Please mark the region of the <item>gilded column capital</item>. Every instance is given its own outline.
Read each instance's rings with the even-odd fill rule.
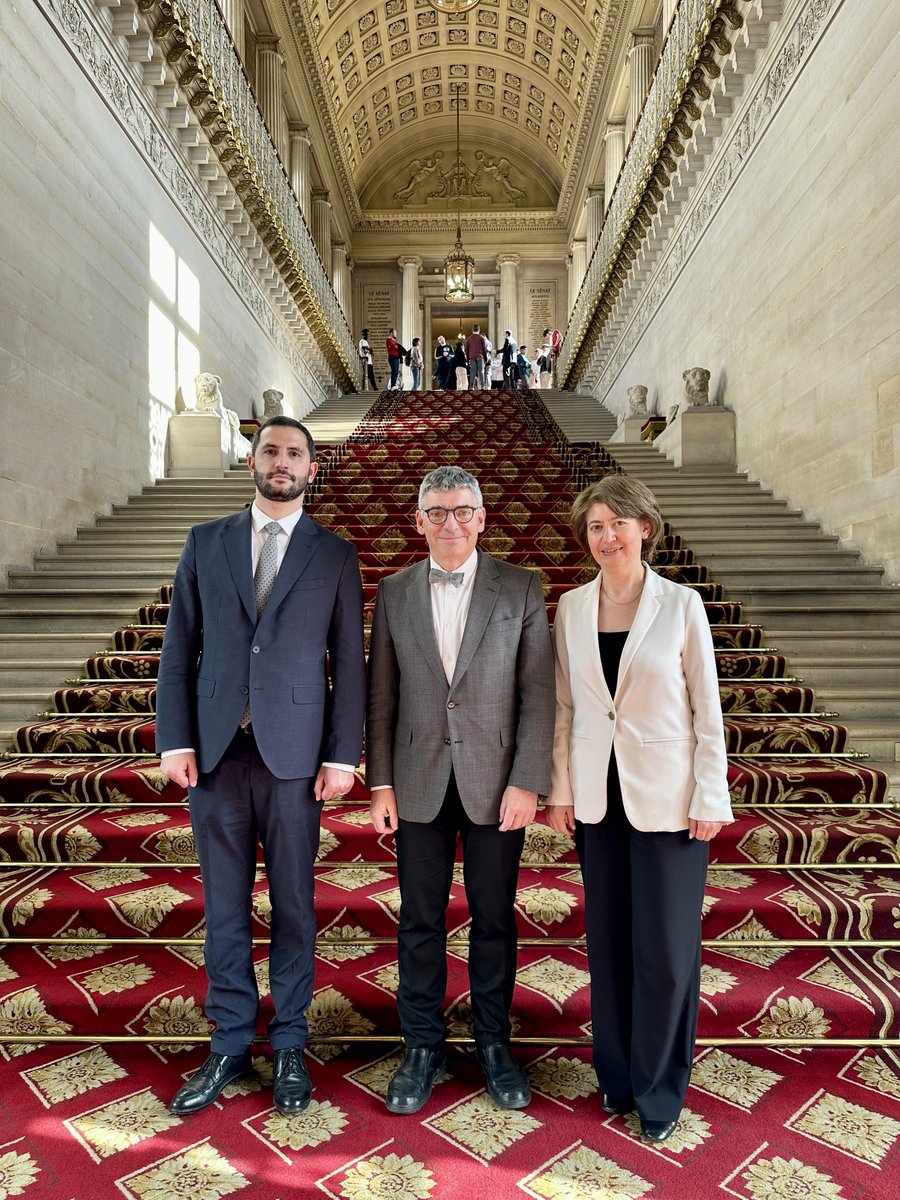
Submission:
[[[422,268],[423,261],[421,257],[416,255],[411,255],[409,256],[401,256],[398,260],[398,265],[402,268],[415,267],[417,271]]]
[[[502,254],[497,256],[496,261],[496,265],[499,270],[504,266],[510,266],[519,267],[522,258],[517,254]]]

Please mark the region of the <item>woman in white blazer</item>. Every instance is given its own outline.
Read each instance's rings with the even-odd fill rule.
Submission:
[[[573,505],[572,526],[576,539],[602,569],[593,581],[561,597],[553,632],[556,661],[557,709],[552,780],[547,812],[552,829],[575,836],[584,881],[587,948],[592,985],[594,1060],[606,1112],[623,1113],[636,1109],[645,1138],[662,1142],[675,1131],[690,1078],[698,1017],[702,909],[710,841],[731,819],[724,733],[712,639],[702,601],[695,591],[659,576],[648,566],[662,537],[663,520],[653,494],[642,483],[624,476],[609,476],[582,491]]]

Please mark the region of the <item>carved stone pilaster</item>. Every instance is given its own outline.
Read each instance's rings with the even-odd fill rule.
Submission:
[[[293,122],[289,123],[290,166],[291,184],[307,225],[311,225],[310,141],[308,127],[304,124]]]
[[[520,263],[520,256],[516,254],[500,254],[495,261],[500,274],[500,284],[498,338],[498,344],[502,344],[503,334],[507,328],[518,338],[518,267]]]
[[[287,161],[287,127],[283,95],[285,67],[284,60],[278,49],[280,39],[266,35],[257,40],[257,93],[260,110],[274,144],[283,162]]]
[[[620,121],[608,122],[604,138],[606,150],[605,155],[604,185],[605,209],[608,209],[611,202],[616,182],[624,160],[625,146],[625,125]]]
[[[632,44],[628,54],[629,72],[629,105],[625,133],[628,138],[637,124],[651,80],[657,56],[654,31],[650,29],[637,29],[632,32]]]

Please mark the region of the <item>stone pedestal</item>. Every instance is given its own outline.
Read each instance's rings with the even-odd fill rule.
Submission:
[[[641,431],[648,418],[648,413],[643,415],[626,417],[624,422],[620,424],[609,439],[609,443],[630,444],[640,443],[641,439]]]
[[[250,452],[250,442],[226,420],[215,413],[186,412],[172,416],[169,420],[167,454],[167,477],[205,476],[220,476]]]
[[[655,440],[653,445],[678,467],[687,466],[716,466],[731,467],[736,465],[736,425],[734,412],[722,406],[709,405],[683,409]]]

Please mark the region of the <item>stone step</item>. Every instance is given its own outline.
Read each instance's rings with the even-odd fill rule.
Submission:
[[[874,586],[865,582],[855,583],[793,583],[787,580],[769,583],[731,584],[728,577],[721,581],[733,594],[729,598],[738,600],[747,606],[783,605],[793,607],[806,605],[812,613],[827,609],[840,611],[848,608],[879,612],[900,619],[900,593],[886,586]],[[750,623],[758,623],[754,617]]]
[[[752,527],[724,530],[714,529],[692,531],[690,538],[690,548],[694,550],[698,557],[720,554],[750,554],[771,552],[773,540],[779,542],[778,553],[782,553],[781,542],[786,540],[800,551],[805,550],[823,552],[837,551],[856,555],[855,551],[841,551],[839,538],[835,535],[827,535],[811,524],[800,528],[792,523],[776,529],[766,529],[764,537]]]
[[[900,711],[900,693],[896,687],[875,687],[868,685],[826,684],[816,690],[817,705],[827,711],[839,713],[838,721],[849,726],[859,721],[876,717],[897,722]]]
[[[0,690],[31,686],[35,688],[42,687],[52,690],[63,685],[67,679],[82,676],[84,669],[84,658],[39,658],[23,659],[0,658]]]
[[[53,687],[43,689],[32,687],[10,688],[2,687],[0,691],[0,725],[18,726],[36,717],[39,712],[46,711],[51,705]]]
[[[871,759],[894,761],[895,772],[900,761],[900,715],[883,717],[856,717],[847,722],[849,730],[848,746],[853,750],[869,754]],[[871,761],[865,764],[871,767]]]
[[[24,592],[34,595],[44,593],[67,593],[90,588],[104,593],[134,596],[135,606],[152,601],[155,588],[168,580],[159,576],[159,571],[152,569],[128,571],[126,585],[122,584],[123,574],[119,571],[110,569],[95,571],[64,567],[58,571],[9,571],[9,592],[0,593],[0,608],[10,594],[17,595]]]
[[[776,646],[781,653],[801,655],[810,652],[865,655],[900,655],[900,630],[875,629],[866,631],[858,631],[851,628],[828,630],[802,630],[768,626],[763,637],[767,645]]]
[[[898,720],[900,720],[900,674],[896,657],[887,657],[848,655],[838,655],[801,653],[789,655],[789,666],[791,673],[802,677],[807,684],[811,684],[817,690],[828,685],[848,683],[869,684],[882,688],[894,686],[897,692],[898,708]]]
[[[717,579],[726,572],[738,575],[743,571],[765,572],[821,570],[833,573],[851,572],[864,569],[857,553],[853,551],[842,551],[832,547],[816,547],[807,543],[799,545],[793,540],[764,548],[754,546],[728,552],[705,549],[701,552],[692,539],[689,547],[695,551],[696,560],[709,567],[711,575]]]
[[[19,660],[27,657],[48,658],[58,655],[65,658],[76,657],[83,659],[110,647],[112,630],[97,630],[80,633],[67,632],[51,633],[24,633],[8,632],[0,633],[0,662],[10,659]]]
[[[867,635],[873,631],[885,630],[894,631],[900,630],[900,612],[865,606],[851,602],[838,606],[821,607],[815,604],[786,601],[779,597],[756,596],[744,604],[742,619],[747,623],[763,625],[766,630],[777,628],[811,632],[822,630],[830,634],[836,631],[852,630],[854,634],[861,631]]]
[[[158,566],[165,572],[171,575],[178,561],[183,543],[174,538],[166,549],[137,547],[133,549],[115,548],[94,545],[81,547],[77,552],[62,553],[57,556],[40,556],[35,558],[35,574],[42,574],[110,568],[114,565],[117,570],[148,569]]]
[[[841,564],[833,565],[813,565],[798,555],[793,562],[786,562],[783,566],[751,565],[736,567],[715,566],[714,577],[728,588],[743,592],[760,588],[780,588],[788,592],[800,588],[808,590],[820,586],[824,589],[837,590],[882,590],[879,586],[883,578],[883,570],[878,567],[857,566]],[[900,605],[900,595],[894,593],[894,601]],[[714,563],[703,558],[712,571]],[[891,595],[890,588],[883,588],[885,592]]]

